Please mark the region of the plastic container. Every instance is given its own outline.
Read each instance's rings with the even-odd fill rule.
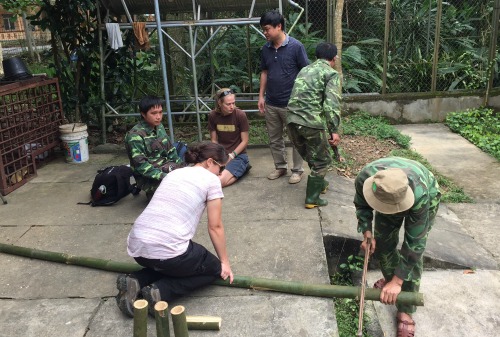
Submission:
[[[83,123],[74,123],[70,124],[66,124],[59,126],[60,135],[65,151],[65,157],[67,162],[72,163],[82,163],[88,161],[89,158],[88,141],[87,125]]]

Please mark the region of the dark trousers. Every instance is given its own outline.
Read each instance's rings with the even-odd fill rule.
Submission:
[[[141,288],[153,284],[158,287],[162,300],[167,302],[185,295],[200,287],[210,284],[218,277],[220,277],[221,269],[221,264],[219,259],[200,244],[190,241],[187,251],[183,254],[174,258],[165,260],[151,259],[140,257],[134,258],[138,263],[145,268],[137,272],[131,274],[138,279]]]

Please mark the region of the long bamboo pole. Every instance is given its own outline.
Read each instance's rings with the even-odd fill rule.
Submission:
[[[89,257],[84,257],[67,254],[36,249],[0,243],[0,252],[15,255],[48,261],[61,263],[71,265],[75,265],[115,272],[119,272],[128,273],[140,270],[142,267],[136,263],[120,262]]]
[[[147,337],[147,328],[148,302],[142,299],[134,302],[134,310],[133,333],[133,337]]]
[[[186,315],[184,306],[178,305],[171,310],[172,322],[173,326],[174,334],[175,337],[189,337]]]
[[[155,316],[156,327],[157,337],[170,337],[169,323],[168,318],[168,303],[164,301],[160,301],[155,304],[154,308]]]
[[[329,297],[359,299],[361,290],[360,287],[319,284],[310,284],[298,282],[277,280],[273,279],[257,278],[246,276],[235,276],[232,285],[228,280],[216,280],[213,284],[222,286],[226,286],[260,290],[266,290],[306,296]],[[88,257],[81,257],[62,253],[46,251],[0,243],[0,252],[10,254],[43,260],[98,269],[115,272],[126,273],[130,273],[142,269],[141,266],[135,263],[119,262]],[[424,306],[423,293],[401,292],[397,298],[397,303],[419,306]],[[368,288],[365,293],[365,300],[380,301],[380,289]]]
[[[246,288],[258,290],[266,290],[306,296],[312,296],[334,298],[343,298],[360,299],[361,287],[318,284],[312,284],[290,281],[284,281],[271,279],[257,278],[242,276],[235,276],[232,284],[229,284],[229,281],[220,279],[213,282],[213,284],[234,287]],[[423,293],[401,292],[397,298],[397,304],[409,304],[417,306],[423,306],[424,302]],[[365,300],[380,301],[380,289],[369,288],[365,290]]]

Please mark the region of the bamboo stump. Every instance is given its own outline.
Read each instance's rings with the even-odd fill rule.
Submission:
[[[183,306],[179,305],[179,306],[174,307],[171,311],[172,320],[174,332],[174,336],[177,337],[187,337],[189,336],[188,329],[187,320],[185,312],[185,308]]]
[[[154,305],[155,317],[157,337],[169,337],[170,335],[168,316],[168,303],[164,301],[159,301]]]
[[[147,324],[148,306],[148,302],[145,300],[138,300],[134,302],[134,312],[133,337],[147,337]]]
[[[188,316],[186,317],[188,329],[191,330],[220,330],[221,324],[222,319],[220,317],[210,316]]]

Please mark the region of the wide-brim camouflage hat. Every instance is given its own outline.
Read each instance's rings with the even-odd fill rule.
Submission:
[[[389,168],[378,172],[374,175],[365,180],[363,187],[363,193],[366,201],[372,208],[381,213],[388,214],[393,214],[405,211],[412,207],[414,203],[414,194],[412,190],[409,186],[408,178],[404,171],[398,168]]]

